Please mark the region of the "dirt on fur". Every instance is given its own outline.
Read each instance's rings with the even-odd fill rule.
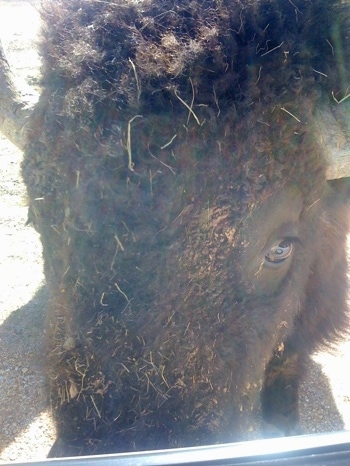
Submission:
[[[0,461],[24,461],[45,459],[56,436],[50,418],[50,412],[45,393],[45,337],[44,320],[47,297],[42,267],[41,245],[37,234],[30,226],[26,226],[27,215],[26,194],[20,175],[21,152],[0,134],[0,242],[0,273],[2,285],[0,296],[0,413]],[[348,369],[350,361],[350,341],[346,341],[330,353],[319,353],[314,356],[307,379],[303,385],[301,393],[301,422],[304,434],[350,429],[350,387],[348,381]],[[40,23],[38,11],[38,3],[26,1],[0,0],[0,36],[9,61],[16,76],[16,82],[28,99],[37,99],[38,68],[40,64],[36,51],[35,40]]]

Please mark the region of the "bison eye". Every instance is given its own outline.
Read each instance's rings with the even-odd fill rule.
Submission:
[[[267,264],[276,265],[282,264],[284,262],[291,256],[293,249],[294,243],[293,239],[284,239],[277,244],[273,246],[269,249],[265,255],[265,260]]]

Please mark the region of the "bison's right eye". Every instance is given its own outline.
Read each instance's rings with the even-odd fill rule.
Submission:
[[[265,255],[265,264],[272,266],[277,266],[282,264],[288,260],[292,254],[295,240],[293,239],[284,239],[276,244],[269,248]]]

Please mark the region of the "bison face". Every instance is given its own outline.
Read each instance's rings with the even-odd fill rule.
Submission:
[[[308,354],[321,344],[334,340],[347,324],[345,239],[348,226],[344,196],[326,182],[326,164],[317,117],[318,111],[349,94],[346,68],[348,28],[344,2],[316,0],[312,2],[209,0],[205,2],[179,1],[114,2],[55,0],[44,13],[46,24],[41,48],[44,60],[43,93],[33,115],[23,171],[31,202],[31,213],[42,238],[47,282],[51,296],[48,318],[50,395],[60,438],[74,449],[63,454],[119,451],[231,441],[250,436],[262,418],[284,433],[294,432],[297,421],[297,391]]]
[[[265,420],[284,432],[293,432],[297,421],[297,387],[307,353],[343,324],[346,216],[343,201],[325,182],[313,190],[306,190],[306,183],[284,180],[262,190],[261,198],[247,203],[244,211],[234,210],[222,188],[234,192],[235,182],[227,183],[228,176],[223,169],[214,186],[211,172],[201,179],[208,189],[193,190],[199,183],[197,176],[166,174],[166,183],[152,184],[153,194],[146,193],[140,180],[134,186],[130,180],[136,174],[128,173],[126,186],[123,190],[108,183],[114,174],[106,171],[79,180],[64,198],[67,205],[58,238],[64,241],[56,250],[55,272],[62,270],[57,288],[57,276],[48,269],[48,275],[54,283],[50,315],[52,349],[50,354],[53,391],[60,435],[78,448],[69,453],[139,449],[203,444],[249,438],[261,425],[261,394]],[[188,194],[178,179],[187,181]],[[85,442],[92,437],[94,447],[87,447]],[[87,410],[88,416],[81,422],[82,410]],[[104,193],[112,188],[113,197]],[[73,441],[79,431],[78,441]]]

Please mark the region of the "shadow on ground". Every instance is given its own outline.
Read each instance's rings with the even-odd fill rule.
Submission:
[[[32,300],[17,310],[13,311],[0,327],[0,349],[2,356],[6,353],[7,357],[0,360],[0,392],[2,408],[2,414],[0,434],[0,452],[11,443],[44,411],[48,408],[46,397],[44,361],[45,357],[45,332],[44,327],[45,313],[48,297],[46,287],[41,287],[36,293]]]

